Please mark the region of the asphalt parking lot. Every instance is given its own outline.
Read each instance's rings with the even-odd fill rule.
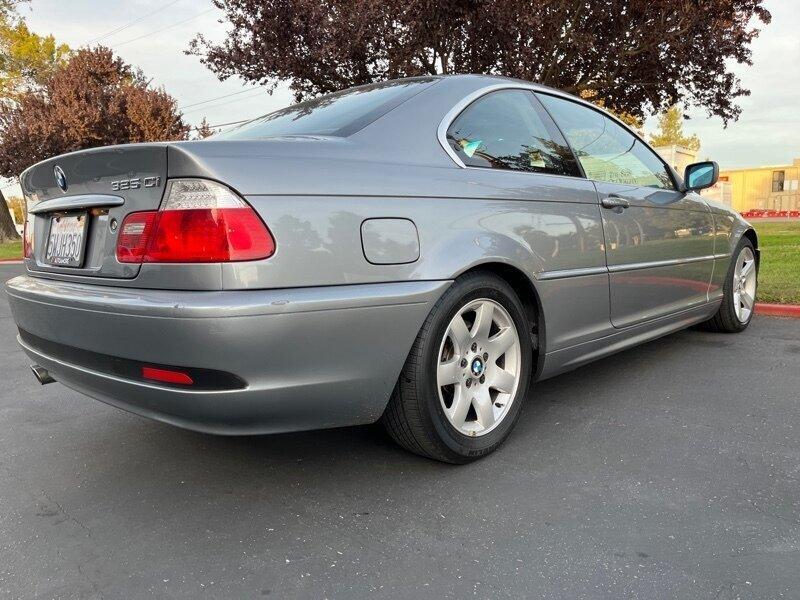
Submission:
[[[4,293],[0,305],[0,597],[19,598],[468,598],[798,598],[800,587],[800,321],[757,317],[748,331],[736,337],[684,331],[535,386],[514,435],[497,453],[475,464],[455,468],[416,457],[396,448],[378,426],[264,437],[226,438],[191,433],[129,415],[58,385],[38,386],[15,340],[15,330]],[[2,282],[22,270],[21,266],[0,266]]]

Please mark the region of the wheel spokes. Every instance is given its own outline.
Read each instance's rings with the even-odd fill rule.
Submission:
[[[463,352],[466,347],[469,343],[470,337],[470,332],[462,316],[457,314],[450,325],[448,334],[459,352]]]
[[[754,269],[755,265],[755,260],[746,260],[742,266],[740,271],[739,276],[743,278],[747,278]]]
[[[487,344],[488,348],[487,350],[495,359],[495,360],[505,354],[516,342],[516,334],[512,328],[508,327],[503,329],[493,337],[488,340]]]
[[[439,398],[444,414],[451,425],[464,435],[471,436],[483,435],[494,429],[508,413],[513,402],[521,374],[521,356],[520,337],[514,321],[503,305],[486,298],[469,301],[452,317],[440,346],[439,360],[435,367]]]
[[[488,389],[484,388],[476,393],[472,402],[472,404],[475,409],[479,424],[484,428],[489,428],[494,424],[495,418],[493,404]]]
[[[741,301],[744,308],[748,310],[752,310],[754,303],[754,298],[750,296],[750,294],[744,289],[740,294]]]
[[[757,283],[756,278],[756,261],[753,252],[749,247],[745,247],[739,254],[736,261],[734,270],[732,286],[732,294],[735,313],[740,322],[745,323],[750,317],[754,309]]]
[[[437,382],[440,387],[458,383],[462,377],[462,370],[459,359],[452,359],[446,362],[442,362],[438,365],[437,374]]]
[[[472,339],[487,340],[490,332],[494,314],[494,305],[484,301],[476,311],[475,321],[471,330],[470,335]]]
[[[460,429],[464,427],[471,403],[471,397],[468,390],[460,386],[456,386],[454,393],[453,402],[451,406],[447,411],[449,419],[453,425]]]
[[[503,393],[510,394],[514,391],[516,380],[515,375],[499,367],[495,367],[489,387],[497,390]]]

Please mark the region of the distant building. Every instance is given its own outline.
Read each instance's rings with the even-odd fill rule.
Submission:
[[[726,205],[739,212],[747,212],[752,210],[781,211],[800,211],[800,158],[796,158],[791,165],[781,165],[721,170],[718,184],[702,192],[705,197]],[[698,152],[681,146],[671,145],[654,147],[655,151],[682,176],[686,166],[697,161]]]
[[[678,174],[682,177],[686,166],[695,162],[698,152],[695,150],[673,144],[666,146],[655,146],[654,149],[666,162],[676,170]]]
[[[730,185],[731,206],[735,211],[746,212],[754,209],[778,211],[800,211],[800,158],[796,158],[791,165],[782,165],[720,170],[720,183]]]
[[[701,195],[710,200],[718,202],[729,207],[732,207],[732,187],[730,182],[720,180],[712,187],[701,191]]]

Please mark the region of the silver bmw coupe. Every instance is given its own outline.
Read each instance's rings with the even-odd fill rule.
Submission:
[[[125,145],[76,152],[41,162],[22,173],[21,184],[29,206],[24,248],[27,273],[5,284],[22,345],[41,383],[54,381],[131,412],[190,429],[219,434],[259,434],[382,422],[393,438],[408,450],[442,461],[467,462],[491,452],[506,439],[518,419],[530,384],[632,346],[699,323],[718,332],[742,332],[753,314],[759,253],[755,231],[738,214],[697,194],[717,181],[719,167],[711,161],[690,165],[681,177],[623,123],[595,106],[555,90],[513,79],[465,75],[405,79],[345,90],[275,112],[203,141]]]

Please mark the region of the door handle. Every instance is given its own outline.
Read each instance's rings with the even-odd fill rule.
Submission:
[[[630,202],[623,198],[616,196],[608,196],[601,199],[601,204],[604,208],[613,209],[617,212],[620,212],[630,206]]]

